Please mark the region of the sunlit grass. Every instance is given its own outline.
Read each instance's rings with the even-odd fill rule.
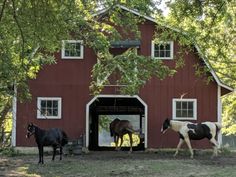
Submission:
[[[127,135],[126,133],[123,137],[123,142],[122,147],[130,147],[130,141],[128,133]],[[133,143],[133,147],[136,146],[138,146],[140,142],[140,139],[138,135],[134,134],[132,134]],[[120,146],[121,141],[120,137],[118,141],[118,146]],[[115,143],[113,142],[111,142],[111,146],[114,147],[115,147]]]

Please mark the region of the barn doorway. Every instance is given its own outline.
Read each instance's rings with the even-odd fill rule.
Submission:
[[[139,133],[133,135],[134,143],[134,150],[144,150],[147,146],[147,118],[146,114],[147,112],[147,106],[140,97],[136,96],[109,95],[99,95],[91,100],[87,105],[86,120],[86,147],[90,150],[115,150],[113,137],[110,137],[109,123],[116,118],[128,120],[131,122],[135,130],[139,130]],[[122,148],[124,150],[129,149],[129,140],[128,136],[124,136],[124,142]]]

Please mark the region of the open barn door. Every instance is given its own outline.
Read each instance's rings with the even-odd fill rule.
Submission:
[[[147,133],[147,120],[146,115],[147,107],[145,103],[137,96],[132,97],[128,96],[110,95],[112,96],[105,95],[101,95],[91,100],[87,105],[86,140],[86,146],[91,150],[114,150],[114,142],[113,137],[110,137],[109,126],[110,122],[111,122],[116,118],[123,120],[129,120],[133,126],[137,133],[133,135],[134,143],[134,150],[144,150],[147,144],[147,137],[146,139]],[[122,148],[125,149],[129,149],[129,139],[125,134],[124,138],[124,142]]]

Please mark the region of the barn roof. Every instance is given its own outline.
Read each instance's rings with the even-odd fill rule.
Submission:
[[[147,20],[155,23],[166,28],[168,28],[175,31],[186,35],[187,34],[182,31],[179,31],[181,30],[169,26],[165,24],[158,23],[153,17],[147,16],[138,12],[138,11],[130,9],[122,5],[117,5],[114,7],[118,7],[126,11],[134,14],[143,18]],[[211,74],[218,85],[223,88],[223,94],[228,94],[226,93],[233,92],[234,90],[234,89],[227,85],[222,82],[217,75],[211,66],[207,61],[205,57],[202,57],[201,57],[206,65],[208,67]],[[106,8],[99,11],[98,13],[94,14],[94,16],[98,16],[104,14],[106,14],[110,8]],[[200,48],[197,44],[194,44],[194,46],[199,54],[201,56],[203,56],[203,54]]]

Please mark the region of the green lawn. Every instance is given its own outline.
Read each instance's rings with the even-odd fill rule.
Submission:
[[[195,159],[191,160],[186,155],[180,156],[175,159],[169,154],[162,156],[156,153],[136,152],[129,154],[126,152],[92,152],[88,154],[77,156],[65,156],[62,161],[58,161],[58,155],[54,162],[51,161],[51,156],[45,156],[45,165],[37,165],[38,158],[37,155],[9,157],[3,157],[0,161],[0,176],[22,176],[29,177],[27,176],[40,177],[60,177],[64,176],[67,177],[84,176],[91,177],[95,176],[100,177],[120,176],[141,177],[151,177],[155,176],[162,177],[198,177],[202,176],[209,177],[236,177],[236,156],[223,156],[213,159],[211,159],[209,154],[198,155]]]

